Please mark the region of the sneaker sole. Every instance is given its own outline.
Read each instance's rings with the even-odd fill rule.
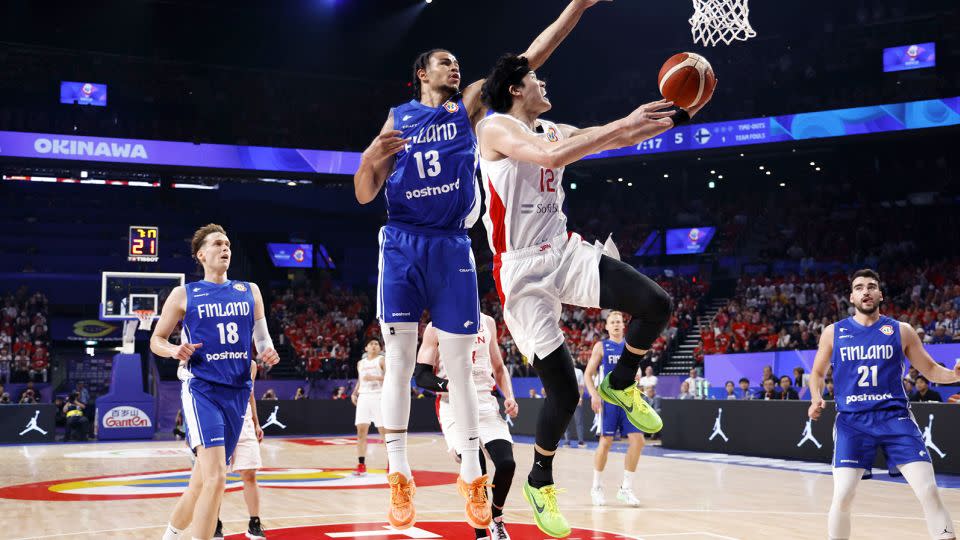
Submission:
[[[652,408],[648,408],[646,413],[640,418],[634,418],[634,415],[628,412],[627,415],[628,420],[638,429],[646,433],[653,434],[662,430],[663,426],[663,422],[660,416]],[[626,411],[625,405],[613,395],[606,392],[604,384],[602,383],[597,389],[600,396],[604,401],[622,408]],[[651,425],[643,425],[643,419],[650,419]]]
[[[532,489],[527,482],[523,487],[523,495],[525,500],[527,501],[533,512],[535,522],[538,528],[542,532],[555,538],[565,538],[571,533],[570,529],[563,533],[557,533],[547,530],[540,520],[540,515],[536,510],[536,506],[528,492],[528,489]]]
[[[260,536],[246,532],[248,533],[245,533],[246,538],[247,538],[251,540],[267,540],[265,536]]]

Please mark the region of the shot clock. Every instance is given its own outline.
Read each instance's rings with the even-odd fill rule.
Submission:
[[[128,261],[135,262],[157,262],[159,258],[158,255],[158,227],[154,226],[137,226],[129,226]]]

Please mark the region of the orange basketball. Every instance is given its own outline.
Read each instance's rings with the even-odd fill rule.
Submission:
[[[704,98],[710,95],[716,84],[716,79],[710,63],[703,57],[694,53],[685,52],[674,55],[665,62],[658,75],[658,84],[661,94],[681,108],[690,108],[701,103]]]

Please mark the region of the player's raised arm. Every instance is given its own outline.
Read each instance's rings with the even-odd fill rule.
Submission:
[[[953,370],[948,369],[936,363],[925,349],[918,335],[912,326],[906,323],[900,323],[901,341],[904,349],[904,353],[910,361],[911,365],[932,382],[943,384],[949,384],[960,382],[960,359],[956,362]]]
[[[599,395],[594,379],[597,373],[598,368],[603,356],[603,341],[595,343],[589,359],[584,371],[584,381],[587,389],[591,397],[591,408],[595,413],[599,413],[602,405],[602,400]]]
[[[254,315],[253,340],[258,353],[257,359],[269,366],[273,366],[279,362],[279,356],[274,347],[274,345],[270,336],[266,319],[264,304],[261,292],[256,283],[250,283],[252,293],[254,298]]]
[[[439,364],[440,359],[439,350],[439,337],[435,328],[431,324],[426,327],[423,336],[422,343],[417,356],[417,364],[414,371],[415,382],[419,387],[438,392],[444,392],[448,391],[448,380],[436,376],[434,370]]]
[[[824,328],[820,338],[818,348],[811,371],[811,375],[809,381],[811,400],[811,404],[808,410],[808,415],[811,419],[815,420],[819,419],[821,413],[824,405],[823,395],[823,388],[824,378],[833,353],[834,329],[834,325],[832,324]]]
[[[505,412],[511,417],[516,417],[519,411],[518,405],[515,399],[510,376],[505,367],[499,344],[496,323],[491,319],[484,319],[488,329],[488,333],[491,337],[489,345],[489,354],[493,375],[497,385],[505,399],[504,406]]]
[[[586,9],[601,1],[613,1],[611,0],[572,0],[556,20],[540,33],[520,56],[527,58],[532,69],[542,66],[559,45],[570,33],[577,24]],[[474,125],[486,115],[486,109],[482,103],[480,97],[483,80],[472,82],[463,92],[463,100]]]
[[[393,156],[402,150],[410,140],[401,138],[401,131],[394,129],[394,119],[392,108],[379,134],[362,153],[360,166],[354,175],[355,196],[360,204],[366,204],[374,200],[392,170],[394,163]]]
[[[182,343],[178,346],[169,343],[169,336],[184,317],[186,308],[186,290],[184,286],[178,286],[172,290],[167,298],[161,311],[160,317],[154,328],[150,341],[150,348],[153,353],[159,356],[177,359],[182,362],[187,361],[196,349],[201,347],[203,343]]]
[[[675,112],[667,109],[673,104],[662,100],[641,106],[628,116],[596,128],[576,137],[566,138],[558,142],[551,142],[525,129],[515,121],[501,117],[493,117],[483,122],[479,128],[482,155],[485,159],[494,160],[509,157],[519,161],[531,162],[546,168],[559,168],[625,140],[634,140],[638,137],[649,138],[660,134],[674,126],[669,119]]]

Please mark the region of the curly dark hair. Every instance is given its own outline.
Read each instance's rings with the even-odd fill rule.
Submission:
[[[483,83],[481,91],[481,98],[484,104],[495,112],[504,113],[508,111],[512,105],[513,99],[509,91],[511,86],[521,85],[523,79],[531,70],[528,59],[511,53],[507,53],[500,57],[492,70]]]
[[[412,83],[414,99],[419,100],[421,97],[421,82],[419,79],[417,72],[421,69],[425,70],[432,55],[438,52],[450,52],[446,49],[440,48],[434,48],[419,54],[415,59],[412,70]]]

